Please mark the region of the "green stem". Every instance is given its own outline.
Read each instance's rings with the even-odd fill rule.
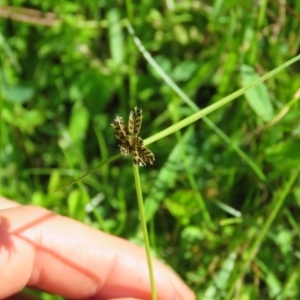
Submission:
[[[137,195],[139,209],[140,219],[142,227],[145,245],[147,258],[149,274],[150,278],[151,292],[152,300],[156,300],[157,299],[156,294],[156,290],[154,278],[153,268],[150,251],[150,247],[149,242],[147,229],[145,216],[144,211],[144,207],[142,193],[139,174],[139,168],[137,165],[133,164],[133,169],[134,173],[135,183]]]

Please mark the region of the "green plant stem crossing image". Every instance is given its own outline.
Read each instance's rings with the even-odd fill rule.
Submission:
[[[78,299],[114,299],[118,298],[207,300],[262,299],[288,300],[300,298],[300,175],[300,30],[300,1],[286,1],[142,1],[137,4],[132,1],[3,1],[0,6],[0,116],[1,176],[0,187],[0,266],[0,298],[23,296],[47,300]],[[23,271],[8,269],[18,265],[14,259],[16,253],[24,253]],[[27,275],[14,280],[8,279],[22,273]],[[74,286],[68,291],[68,277]]]

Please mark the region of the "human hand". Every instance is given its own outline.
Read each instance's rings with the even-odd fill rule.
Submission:
[[[73,299],[115,299],[120,298],[151,299],[151,294],[146,256],[144,250],[120,238],[115,237],[94,229],[74,220],[56,214],[41,207],[29,206],[23,206],[0,196],[0,299],[15,295],[12,299],[19,299],[17,295],[25,286],[34,288]],[[158,300],[166,299],[177,300],[175,299],[194,300],[195,296],[189,288],[179,279],[175,273],[153,258],[153,266]]]

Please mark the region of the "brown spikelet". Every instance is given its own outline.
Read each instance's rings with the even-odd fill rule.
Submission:
[[[125,126],[124,121],[122,117],[117,116],[116,118],[111,125],[112,125],[114,129],[115,129],[114,134],[116,138],[123,142],[125,142],[127,138],[126,137],[128,133],[127,134],[127,130]]]
[[[134,111],[131,111],[129,118],[128,127],[126,129],[123,118],[118,116],[116,118],[111,125],[112,125],[115,130],[114,133],[115,137],[123,143],[119,145],[121,154],[125,155],[132,154],[133,163],[139,166],[146,166],[147,162],[152,165],[155,159],[153,154],[148,148],[144,146],[142,138],[138,136],[140,132],[142,121],[142,109],[135,107]]]
[[[134,136],[138,136],[140,132],[142,120],[142,109],[135,107],[134,111],[131,111],[129,119],[129,127],[128,125],[129,134],[133,135]]]
[[[153,153],[146,147],[145,146],[141,146],[137,148],[138,155],[142,161],[146,163],[153,164],[153,163],[155,160]]]
[[[147,164],[140,158],[138,148],[136,147],[135,146],[132,152],[132,156],[133,162],[135,165],[141,166],[145,166]]]

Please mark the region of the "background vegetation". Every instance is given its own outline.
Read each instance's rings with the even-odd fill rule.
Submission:
[[[143,244],[138,214],[131,163],[129,158],[121,158],[103,167],[77,184],[55,193],[53,191],[70,182],[109,157],[118,153],[118,141],[114,138],[110,124],[117,114],[126,118],[134,106],[142,107],[144,115],[141,137],[146,138],[213,103],[280,65],[299,53],[300,1],[236,1],[191,1],[142,1],[137,4],[130,1],[43,1],[1,0],[0,14],[1,160],[1,194],[25,204],[40,205],[115,235],[121,236],[138,244]],[[299,175],[300,151],[299,63],[295,63],[267,81],[226,106],[209,115],[209,119],[199,121],[150,145],[156,157],[155,165],[140,169],[153,253],[176,270],[201,299],[298,299],[300,286],[300,222],[299,217],[300,195]],[[135,45],[123,22],[128,18],[146,49],[159,65],[193,101],[192,107],[185,103],[147,62]],[[55,296],[43,294],[43,299],[59,299]]]

